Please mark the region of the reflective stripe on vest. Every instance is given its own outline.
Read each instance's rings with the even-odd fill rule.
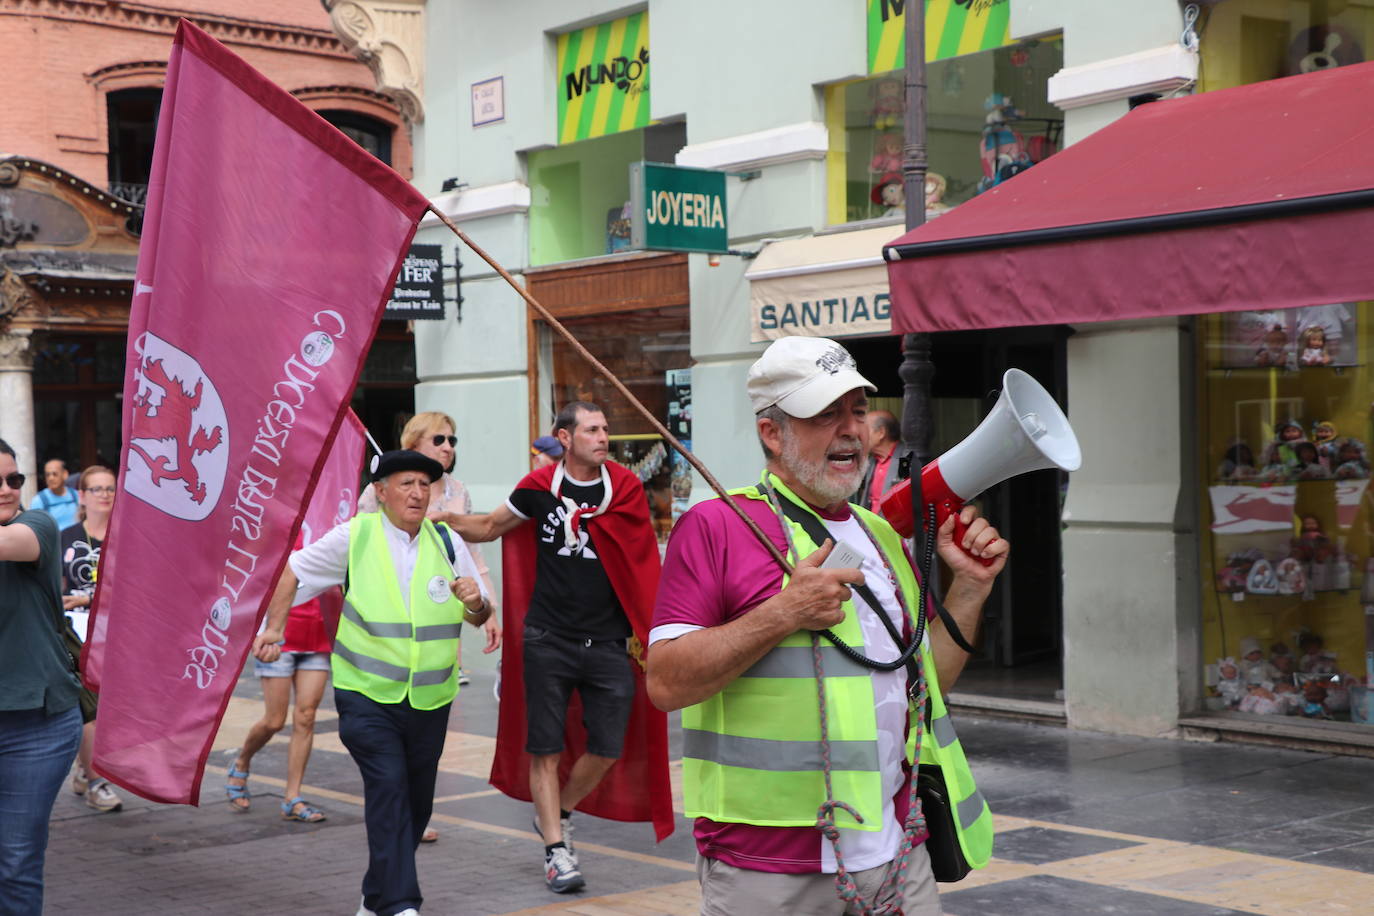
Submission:
[[[407,702],[416,709],[436,709],[452,701],[457,692],[457,659],[463,607],[447,588],[453,572],[436,530],[428,519],[422,523],[407,609],[402,597],[381,517],[377,512],[356,516],[350,524],[348,589],[343,606],[331,664],[336,687],[360,692],[379,703]],[[442,600],[431,595],[431,583],[437,592],[438,579],[445,585]]]
[[[787,638],[716,695],[683,711],[685,808],[688,815],[765,826],[814,826],[816,808],[824,799],[815,677],[809,632],[797,632]],[[866,819],[861,829],[880,829],[881,779],[877,771],[876,730],[870,672],[832,646],[822,643],[832,758],[833,797],[855,806]],[[959,839],[970,864],[981,869],[991,857],[992,817],[974,782],[941,694],[928,641],[921,649],[929,694],[931,726],[921,748],[921,762],[940,765],[958,822]],[[918,590],[899,538],[881,517],[859,507],[852,507],[895,573],[908,609],[918,608]],[[833,632],[851,646],[862,647],[862,632],[851,602],[845,602],[845,619]],[[802,557],[817,548],[799,525],[787,520],[791,540]],[[916,722],[910,722],[907,757],[913,759]],[[736,491],[752,499],[765,499],[757,486]],[[800,504],[775,477],[770,480],[777,489]],[[858,826],[837,812],[837,823],[848,828]]]

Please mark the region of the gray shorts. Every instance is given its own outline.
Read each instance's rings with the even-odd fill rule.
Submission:
[[[838,897],[833,874],[781,874],[743,869],[697,855],[697,870],[701,888],[701,916],[736,916],[747,913],[751,916],[846,916],[860,912],[849,907]],[[927,851],[923,843],[913,850],[901,896],[901,908],[904,916],[940,916],[942,910]],[[895,864],[889,863],[853,873],[861,895],[871,906],[897,902],[891,899],[875,900],[873,896]]]
[[[282,652],[277,661],[265,663],[255,659],[255,676],[262,678],[290,678],[298,671],[317,670],[329,671],[331,667],[330,653],[318,652]]]

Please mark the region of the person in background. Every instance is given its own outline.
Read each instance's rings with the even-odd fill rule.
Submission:
[[[81,520],[60,532],[63,608],[75,618],[83,618],[76,630],[83,638],[86,631],[84,617],[89,614],[95,592],[98,564],[113,508],[117,479],[113,471],[103,466],[90,466],[78,477],[77,492]],[[85,723],[76,767],[70,784],[74,793],[85,798],[86,805],[101,812],[116,812],[122,809],[122,800],[105,779],[94,775],[91,767],[95,721]]]
[[[536,470],[542,467],[557,463],[563,457],[564,451],[563,446],[555,436],[545,435],[535,439],[531,447],[531,469]]]
[[[867,424],[869,431],[870,454],[863,480],[850,502],[879,513],[882,496],[899,481],[897,474],[898,469],[897,450],[901,443],[900,426],[892,413],[884,410],[873,410],[867,414]]]
[[[43,912],[43,870],[52,805],[77,753],[82,733],[78,677],[58,629],[62,622],[61,582],[58,528],[47,513],[23,509],[19,499],[25,476],[19,473],[14,449],[0,439],[0,915],[27,916]]]
[[[225,790],[230,808],[236,813],[245,813],[251,808],[251,795],[247,786],[253,756],[284,727],[293,687],[295,696],[287,761],[287,777],[282,807],[282,819],[307,823],[323,822],[327,815],[301,798],[301,788],[312,747],[315,719],[328,679],[331,661],[332,637],[326,630],[318,597],[310,599],[290,607],[280,656],[273,662],[264,662],[255,658],[255,674],[260,679],[265,707],[264,716],[251,726],[242,746],[227,775]],[[303,536],[298,533],[293,550],[303,548]]]
[[[472,511],[471,498],[464,484],[452,475],[456,453],[456,425],[451,417],[441,412],[428,411],[417,414],[406,423],[401,435],[401,448],[416,451],[439,462],[445,473],[430,485],[430,499],[427,516],[433,523],[444,522],[453,528],[452,518]],[[469,553],[493,607],[497,607],[496,592],[480,548],[464,540],[464,546]],[[501,647],[501,621],[494,610],[483,625],[487,640],[482,652],[487,655]],[[380,510],[373,488],[368,487],[359,499],[358,512],[375,512]],[[421,842],[431,843],[437,841],[439,834],[433,826],[426,826]],[[459,686],[467,686],[471,680],[459,667]]]
[[[54,458],[44,464],[44,476],[46,488],[37,493],[34,507],[48,513],[55,521],[60,532],[76,523],[78,516],[78,497],[67,484],[68,474],[64,461]]]

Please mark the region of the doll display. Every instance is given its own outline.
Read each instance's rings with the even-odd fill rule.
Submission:
[[[1319,453],[1328,466],[1332,466],[1332,460],[1335,456],[1336,449],[1338,445],[1337,439],[1338,429],[1332,421],[1319,421],[1313,425],[1311,437],[1311,441],[1316,445]]]
[[[1218,694],[1224,701],[1227,708],[1235,709],[1248,692],[1240,674],[1240,668],[1234,658],[1228,656],[1217,661],[1218,666],[1219,678],[1215,688]]]
[[[1313,442],[1302,440],[1292,445],[1295,459],[1294,471],[1297,480],[1310,480],[1329,479],[1332,475],[1326,463],[1322,461],[1318,448]]]
[[[1292,684],[1296,682],[1295,678],[1297,663],[1295,658],[1281,642],[1271,648],[1270,664],[1277,672],[1281,681]]]
[[[1298,443],[1306,441],[1304,431],[1296,419],[1289,419],[1278,424],[1275,429],[1274,437],[1265,447],[1261,456],[1262,469],[1257,476],[1261,482],[1283,482],[1295,475],[1300,467],[1297,451]]]
[[[897,133],[879,133],[875,138],[874,143],[875,152],[869,164],[869,171],[875,173],[882,173],[901,172],[903,139]]]
[[[1325,366],[1330,364],[1332,358],[1327,348],[1326,335],[1325,329],[1319,325],[1311,325],[1301,332],[1299,339],[1299,363],[1304,366]]]
[[[1331,544],[1322,529],[1320,519],[1313,515],[1308,514],[1301,517],[1299,534],[1291,543],[1290,556],[1304,562],[1324,564],[1331,554]]]
[[[1225,452],[1217,470],[1218,479],[1224,481],[1241,481],[1250,479],[1256,476],[1257,472],[1253,452],[1247,443],[1235,439]]]
[[[985,100],[983,109],[987,112],[980,142],[980,153],[984,176],[979,182],[977,188],[978,194],[997,185],[1030,167],[1032,163],[1022,134],[1010,126],[1010,122],[1020,119],[1023,115],[1014,105],[1010,97],[994,91]]]
[[[1242,592],[1246,590],[1249,572],[1255,563],[1263,558],[1263,553],[1256,548],[1247,548],[1229,555],[1225,565],[1217,571],[1218,589],[1223,592]]]
[[[1288,366],[1293,356],[1288,335],[1282,324],[1274,324],[1264,333],[1262,346],[1255,352],[1254,361],[1256,366],[1282,368]]]
[[[1300,635],[1298,641],[1299,649],[1298,670],[1302,674],[1334,675],[1337,671],[1335,654],[1325,651],[1323,638],[1315,632],[1307,631]]]
[[[1292,681],[1279,681],[1274,683],[1272,690],[1278,708],[1277,713],[1284,715],[1296,715],[1300,713],[1303,702],[1303,698],[1297,686]]]
[[[900,172],[883,174],[871,190],[870,198],[873,203],[884,208],[882,215],[887,216],[904,215],[905,211],[904,200],[904,179]]]
[[[1255,637],[1246,637],[1241,640],[1239,663],[1243,680],[1247,685],[1266,684],[1271,688],[1273,682],[1280,679],[1280,673],[1264,656],[1260,640]]]

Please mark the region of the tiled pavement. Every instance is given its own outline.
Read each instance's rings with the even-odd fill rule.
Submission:
[[[1079,914],[1374,913],[1374,761],[1264,748],[1105,736],[965,717],[960,733],[998,824],[997,854],[992,866],[942,890],[948,914]],[[279,818],[286,740],[280,736],[253,762],[254,809],[237,816],[221,800],[226,756],[260,712],[256,680],[242,678],[205,777],[202,808],[153,805],[126,794],[125,811],[101,816],[64,789],[56,807],[48,856],[46,913],[82,916],[141,916],[145,914],[354,914],[365,853],[360,777],[339,743],[333,713],[322,709],[305,795],[330,815],[319,825],[288,824]],[[649,828],[579,816],[577,841],[589,888],[577,896],[548,894],[541,880],[541,847],[530,827],[529,808],[497,794],[485,782],[496,722],[489,659],[478,659],[473,684],[458,700],[440,776],[434,821],[442,839],[418,851],[426,914],[576,914],[580,916],[696,914],[697,896],[689,823],[657,846]]]

